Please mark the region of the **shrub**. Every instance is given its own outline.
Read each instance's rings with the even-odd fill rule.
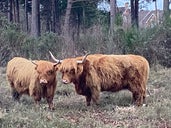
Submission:
[[[151,66],[158,63],[167,67],[171,67],[171,58],[170,54],[171,52],[170,48],[171,36],[171,20],[169,16],[161,25],[146,29],[140,29],[132,28],[125,30],[122,27],[116,26],[113,34],[109,33],[109,28],[105,25],[95,25],[91,28],[87,29],[83,32],[80,31],[79,38],[74,38],[70,40],[75,43],[71,44],[66,44],[64,37],[58,35],[54,33],[45,33],[40,37],[36,39],[32,38],[27,34],[20,31],[19,25],[15,24],[9,24],[4,18],[0,18],[0,46],[1,44],[0,51],[0,63],[3,67],[13,56],[21,56],[32,59],[50,59],[48,51],[52,51],[57,58],[62,59],[68,57],[69,49],[66,49],[70,47],[74,48],[74,56],[84,55],[86,50],[91,53],[120,54],[126,54],[130,53],[133,54],[137,54],[145,56],[149,61]]]

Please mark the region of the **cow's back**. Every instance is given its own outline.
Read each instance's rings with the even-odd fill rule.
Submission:
[[[148,62],[144,57],[136,55],[105,55],[98,58],[98,59],[93,62],[94,67],[95,67],[99,80],[96,81],[101,81],[101,86],[102,90],[111,90],[116,91],[121,89],[125,87],[122,86],[129,84],[127,82],[131,81],[136,78],[136,79],[140,79],[137,81],[143,81],[145,86],[147,81],[149,72],[149,66]],[[140,75],[139,77],[136,75]]]
[[[143,78],[147,80],[149,75],[149,64],[147,60],[142,56],[137,55],[133,55],[129,54],[131,55],[119,55],[121,56],[117,55],[119,56],[115,55],[114,59],[115,58],[119,57],[118,58],[120,65],[119,64],[121,70],[123,66],[124,70],[126,70],[128,76],[129,74],[130,76],[130,77],[134,75],[135,78],[135,76],[139,77],[136,75],[136,71],[137,72],[142,75]]]
[[[20,89],[17,91],[21,92],[25,90],[29,86],[31,78],[32,78],[34,74],[35,76],[35,69],[34,71],[35,66],[32,62],[24,58],[18,57],[14,57],[13,59],[9,61],[7,65],[7,69],[6,74],[7,72],[7,78],[10,83],[14,83],[12,84],[16,87],[14,88]]]

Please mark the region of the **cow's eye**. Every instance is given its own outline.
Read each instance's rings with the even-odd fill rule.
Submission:
[[[52,75],[53,74],[53,70],[51,70],[47,71],[48,76],[49,75]]]
[[[63,74],[65,72],[61,69],[58,70]]]
[[[71,69],[70,72],[70,74],[75,74],[75,69]]]

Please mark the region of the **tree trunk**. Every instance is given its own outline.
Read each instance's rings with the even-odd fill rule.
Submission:
[[[139,21],[138,19],[139,15],[138,17],[139,9],[139,0],[135,0],[135,25],[138,29],[139,25]]]
[[[70,56],[74,54],[74,44],[70,34],[69,27],[70,29],[70,24],[69,24],[71,12],[72,4],[72,0],[68,0],[67,2],[67,6],[66,11],[64,24],[63,33],[65,39],[66,47],[68,48],[66,48],[68,52],[65,52],[69,55],[67,56]]]
[[[56,0],[52,0],[52,32],[54,32],[55,34],[56,30]]]
[[[60,21],[60,7],[59,9],[60,0],[56,0],[56,32],[59,34],[61,34],[61,30]]]
[[[68,0],[67,5],[65,17],[64,24],[63,32],[65,37],[69,37],[69,23],[71,11],[72,4],[72,0]]]
[[[28,4],[28,0],[25,0],[25,17],[26,29],[27,33],[28,31],[28,13],[27,8]]]
[[[164,21],[170,16],[169,11],[169,3],[170,5],[169,0],[163,0],[163,5],[164,17]]]
[[[158,24],[158,19],[159,21],[158,17],[158,13],[157,4],[156,0],[155,1],[155,10],[156,20],[156,24]],[[164,0],[164,1],[165,1],[166,0]]]
[[[13,12],[12,10],[13,16],[13,20],[16,24],[16,1],[14,0],[12,0],[12,6]]]
[[[111,33],[113,33],[115,21],[116,9],[116,1],[114,0],[110,0],[110,29]]]
[[[163,0],[163,7],[164,13],[168,13],[169,9],[169,0]]]
[[[41,27],[40,16],[40,0],[36,0],[38,1],[37,9],[38,15],[37,13],[38,17],[38,35],[39,37],[41,32],[40,31]]]
[[[16,23],[20,23],[20,15],[19,11],[20,13],[19,6],[19,0],[16,0],[16,7],[15,5],[16,11]]]
[[[45,3],[46,5],[45,10],[46,14],[45,19],[46,17],[46,32],[50,32],[52,27],[51,20],[51,8],[52,2],[49,0],[44,1],[47,3]]]
[[[163,8],[164,14],[163,21],[166,21],[169,16],[170,18],[169,7],[169,3],[170,5],[169,0],[163,0]]]
[[[139,4],[139,0],[132,0],[130,1],[131,5],[131,23],[133,27],[137,27],[138,29],[139,25],[138,16]]]
[[[12,22],[13,20],[12,7],[12,0],[8,0],[8,22]]]
[[[83,33],[85,33],[85,7],[83,5],[83,10],[82,14],[83,20]]]
[[[131,23],[133,27],[135,23],[135,11],[134,0],[132,0],[130,1],[131,5]]]
[[[78,41],[80,36],[80,32],[81,20],[81,15],[80,11],[78,12],[77,13],[77,18],[78,20],[76,28],[76,33],[77,31],[76,37]]]
[[[40,36],[40,12],[39,8],[40,4],[39,2],[41,1],[38,0],[32,0],[32,16],[31,31],[31,35],[34,37],[36,37]]]

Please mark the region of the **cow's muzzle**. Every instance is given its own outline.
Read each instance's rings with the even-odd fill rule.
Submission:
[[[68,84],[69,82],[67,80],[63,79],[62,81],[64,84]]]
[[[45,85],[49,82],[45,79],[40,79],[40,83],[41,85]]]

